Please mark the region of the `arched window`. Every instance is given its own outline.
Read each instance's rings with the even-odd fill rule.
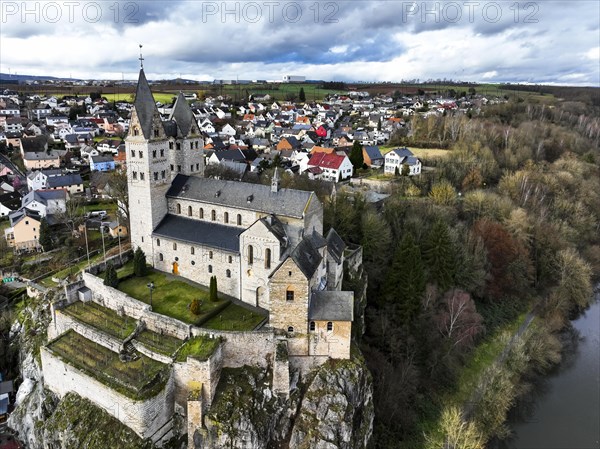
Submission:
[[[288,289],[286,291],[286,301],[293,301],[294,299],[294,292],[289,286]]]
[[[160,239],[157,239],[156,242],[157,246],[160,246]]]
[[[209,257],[209,259],[213,259],[213,251],[209,251],[208,255]]]
[[[200,208],[199,211],[199,217],[200,219],[204,219],[204,212],[203,208]]]
[[[211,212],[211,220],[214,221],[216,220],[216,212],[217,211],[213,210]]]
[[[192,247],[190,249],[191,254],[194,255],[195,253],[195,249],[196,248]]]
[[[248,264],[251,265],[253,264],[253,247],[252,245],[248,245],[247,252],[247,256]]]
[[[212,265],[208,265],[208,272],[211,273],[213,272],[213,268]]]
[[[242,219],[241,214],[237,214],[237,225],[242,225]]]
[[[265,267],[266,269],[270,269],[271,263],[271,251],[270,249],[266,249],[265,252]]]
[[[192,214],[192,206],[188,206],[188,216],[190,216],[191,218]]]
[[[176,212],[177,214],[181,214],[181,206],[178,202],[176,206]]]
[[[288,333],[293,333],[294,331],[294,330],[293,326],[289,326],[288,329]]]
[[[330,322],[327,322],[327,331],[331,332],[332,330],[333,332],[333,324],[330,320]]]
[[[228,263],[232,263],[232,256],[228,256]]]
[[[163,261],[163,254],[161,253],[159,253],[159,261]]]
[[[230,213],[226,212],[224,214],[224,223],[228,223],[229,221],[229,214]]]
[[[173,250],[177,250],[177,244],[175,241],[173,244]]]
[[[230,278],[231,276],[231,270],[227,269],[226,272],[226,277]]]
[[[312,332],[314,332],[316,328],[315,322],[313,321],[312,320],[309,324],[309,330]]]

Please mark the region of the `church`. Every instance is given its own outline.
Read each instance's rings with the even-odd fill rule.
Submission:
[[[314,192],[282,188],[276,171],[270,186],[215,179],[204,178],[204,140],[192,111],[181,92],[167,120],[161,118],[142,67],[139,77],[126,146],[131,241],[134,248],[140,247],[154,268],[205,285],[215,275],[220,292],[267,311],[269,318],[267,326],[287,340],[290,356],[324,356],[328,358],[349,358],[354,297],[352,292],[341,291],[346,246],[334,229],[323,235],[323,206]]]

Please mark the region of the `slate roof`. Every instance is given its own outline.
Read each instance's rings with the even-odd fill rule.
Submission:
[[[14,210],[18,209],[21,205],[21,195],[17,192],[9,192],[4,194],[0,195],[0,203],[9,209]]]
[[[179,129],[182,136],[186,136],[190,134],[191,126],[194,120],[193,113],[182,92],[180,92],[177,98],[173,109],[169,119],[175,121]]]
[[[323,247],[327,245],[327,240],[317,232],[313,228],[313,232],[309,235],[307,237],[311,242],[314,248],[318,249]]]
[[[143,135],[146,139],[150,139],[152,136],[152,128],[153,116],[157,116],[160,117],[149,85],[144,72],[143,67],[139,73],[139,77],[136,90],[134,105],[141,127]]]
[[[328,251],[332,256],[337,263],[340,263],[342,259],[343,253],[346,247],[346,245],[342,239],[332,227],[328,233],[326,238],[328,247]]]
[[[36,160],[51,160],[56,159],[60,157],[60,154],[54,150],[52,150],[48,152],[25,152],[23,157],[24,159],[29,161]]]
[[[101,155],[97,156],[90,156],[91,161],[93,164],[97,164],[107,162],[114,162],[114,160],[113,156],[108,156]]]
[[[384,159],[380,151],[378,146],[366,146],[364,147],[365,151],[373,163],[373,161]]]
[[[319,201],[313,192],[282,188],[277,192],[271,192],[271,187],[264,185],[189,176],[178,174],[166,195],[169,197],[187,199],[265,213],[291,217],[302,218],[305,210],[311,201]]]
[[[304,237],[292,251],[291,257],[308,279],[311,279],[321,262],[322,258],[317,249],[313,245],[309,237]]]
[[[162,237],[179,241],[183,241],[194,244],[202,245],[233,252],[239,252],[239,235],[243,230],[236,227],[226,226],[218,223],[196,220],[172,214],[167,214],[153,232],[153,237]]]
[[[83,180],[79,174],[67,174],[69,175],[55,176],[49,177],[47,181],[47,187],[51,188],[55,188],[82,184]]]
[[[285,229],[283,225],[273,214],[268,217],[264,217],[260,219],[265,225],[275,236],[282,244],[287,245],[288,239]]]
[[[312,294],[309,310],[309,320],[330,321],[353,321],[353,309],[354,303],[353,292],[349,291],[317,291]]]
[[[407,157],[414,156],[414,154],[407,148],[398,148],[391,151],[401,157]]]
[[[42,152],[47,150],[48,146],[47,136],[38,136],[30,138],[21,138],[21,147],[23,152]]]

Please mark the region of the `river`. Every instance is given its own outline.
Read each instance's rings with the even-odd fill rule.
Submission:
[[[596,290],[595,300],[585,313],[572,322],[572,328],[566,334],[566,344],[562,362],[559,367],[542,380],[536,383],[531,392],[521,401],[511,415],[509,423],[513,435],[500,446],[505,449],[600,449],[600,291]]]

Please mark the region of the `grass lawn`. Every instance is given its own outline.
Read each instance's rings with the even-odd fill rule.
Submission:
[[[106,97],[107,100],[111,102],[114,101],[123,101],[127,102],[132,103],[134,95],[131,93],[101,93],[102,97]],[[179,92],[153,92],[153,96],[156,102],[160,102],[164,104],[170,104],[173,98],[177,96]],[[194,93],[198,90],[193,90]]]
[[[175,318],[188,324],[199,325],[216,309],[226,304],[229,300],[223,299],[214,302],[209,300],[208,289],[202,289],[191,285],[185,282],[173,279],[158,271],[150,270],[148,275],[144,277],[133,277],[120,281],[118,289],[131,296],[146,303],[150,303],[148,283],[153,282],[155,287],[152,294],[152,308],[154,312]],[[193,315],[189,309],[189,305],[193,299],[199,299],[202,303],[200,315]]]
[[[191,339],[186,342],[177,355],[177,361],[182,362],[186,360],[188,356],[199,360],[204,361],[210,357],[221,342],[221,339],[213,339],[203,336],[199,336]]]
[[[123,339],[132,333],[136,326],[136,322],[133,318],[125,316],[120,316],[114,311],[99,305],[93,302],[83,303],[78,301],[61,311],[83,323],[100,330],[119,339]]]
[[[147,348],[152,351],[162,355],[171,356],[184,344],[184,341],[174,337],[166,335],[162,335],[147,329],[139,334],[135,339]]]
[[[166,365],[139,354],[139,359],[126,362],[121,362],[118,354],[70,330],[48,345],[49,349],[64,361],[106,385],[133,399],[145,399],[154,396],[163,389],[167,379]]]
[[[226,309],[201,325],[202,327],[210,329],[220,330],[247,331],[255,329],[263,320],[265,316],[254,312],[236,304],[230,304]]]
[[[450,150],[443,149],[437,148],[428,149],[412,147],[406,147],[417,157],[422,158],[429,158],[427,159],[446,157],[450,154]],[[383,156],[392,150],[392,149],[399,148],[399,146],[384,145],[379,147]]]

